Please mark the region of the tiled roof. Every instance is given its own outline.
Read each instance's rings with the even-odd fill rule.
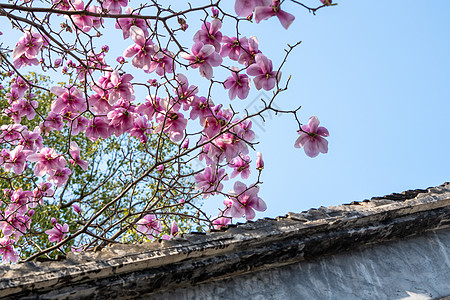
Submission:
[[[138,295],[186,286],[202,282],[275,267],[315,258],[325,255],[349,251],[356,247],[398,239],[449,226],[450,222],[450,183],[439,186],[422,190],[414,190],[333,207],[322,207],[298,213],[291,213],[275,219],[265,218],[254,222],[240,223],[228,226],[222,230],[209,232],[205,234],[188,234],[173,240],[137,245],[112,245],[97,252],[81,254],[69,254],[67,260],[48,262],[29,262],[12,266],[0,266],[0,299],[14,299],[20,296],[35,298],[41,295],[63,298],[68,295],[74,298],[91,298],[108,299],[112,297],[125,296],[130,297],[131,290]]]

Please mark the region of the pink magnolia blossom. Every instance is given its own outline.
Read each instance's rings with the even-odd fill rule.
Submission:
[[[69,152],[72,158],[72,159],[68,160],[72,163],[71,164],[80,166],[84,171],[86,171],[88,167],[88,162],[80,158],[80,149],[78,145],[75,141],[71,141],[70,144]]]
[[[252,186],[248,188],[244,183],[237,181],[234,185],[234,190],[230,192],[231,198],[233,200],[233,204],[231,208],[231,216],[235,218],[239,218],[245,215],[246,219],[250,220],[254,219],[255,215],[255,210],[260,211],[265,211],[267,207],[265,202],[260,198],[258,197],[259,187],[257,186]]]
[[[14,147],[14,150],[11,151],[9,155],[9,159],[5,162],[4,166],[3,166],[6,171],[10,171],[12,168],[16,174],[22,174],[25,168],[26,164],[27,156],[31,155],[34,152],[29,150],[24,150],[24,147],[21,145]]]
[[[70,119],[71,125],[70,124],[71,130],[71,135],[74,136],[78,135],[80,133],[85,131],[88,125],[89,121],[88,119],[83,116],[79,115],[77,116],[76,116],[72,119]]]
[[[4,125],[0,126],[0,142],[10,142],[14,141],[19,140],[21,136],[21,132],[26,129],[26,127],[22,125],[18,124],[11,124],[9,125]]]
[[[10,87],[11,89],[17,91],[17,94],[19,98],[20,98],[24,96],[26,91],[28,91],[30,87],[26,81],[21,77],[16,77]]]
[[[28,59],[35,59],[42,47],[47,45],[47,43],[44,39],[41,34],[34,32],[32,28],[30,29],[25,29],[24,36],[20,38],[13,51],[12,56],[14,60],[18,59],[23,56]]]
[[[179,112],[174,109],[170,109],[161,114],[156,117],[156,121],[158,125],[155,129],[155,133],[163,132],[169,134],[169,137],[172,142],[179,142],[184,136],[184,130],[186,129],[188,120],[184,116],[183,114]],[[168,107],[168,104],[164,105]]]
[[[253,36],[249,38],[245,37],[244,37],[239,40],[241,47],[245,50],[241,50],[241,54],[238,60],[238,63],[243,64],[247,67],[255,62],[255,57],[258,53],[262,53],[259,49],[259,43],[256,37],[254,36]]]
[[[53,228],[49,230],[45,231],[45,233],[50,237],[48,237],[50,242],[54,242],[58,243],[62,241],[67,233],[69,232],[69,228],[68,224],[65,223],[64,225],[58,224],[60,223],[55,223]]]
[[[239,174],[241,175],[242,179],[248,179],[250,175],[250,159],[248,155],[243,156],[243,157],[239,156],[230,161],[231,162],[227,165],[235,170],[232,171],[230,178],[234,178],[235,177]]]
[[[56,113],[60,113],[64,109],[66,111],[74,113],[78,111],[82,112],[86,110],[86,101],[83,94],[79,89],[74,86],[63,88],[57,86],[51,87],[51,92],[57,96],[57,99],[53,101],[52,106],[52,111]]]
[[[328,6],[329,5],[333,3],[332,0],[320,0],[323,4]]]
[[[223,34],[219,31],[223,23],[218,19],[214,19],[211,23],[207,22],[203,23],[200,30],[195,34],[193,38],[194,42],[201,42],[206,45],[210,45],[214,46],[216,52],[219,52],[221,48],[222,35]]]
[[[189,147],[189,138],[185,138],[185,139],[182,144],[182,148],[185,150],[187,150]]]
[[[226,174],[224,169],[221,168],[216,171],[214,168],[208,166],[205,168],[203,173],[199,173],[194,175],[196,183],[196,189],[202,189],[204,199],[207,198],[211,195],[215,195],[217,193],[222,191],[223,187],[222,180],[227,180],[228,178],[227,174]]]
[[[16,58],[13,62],[14,67],[18,69],[19,68],[27,66],[36,65],[34,66],[39,65],[39,60],[35,58],[29,58],[24,54],[23,53],[20,57]]]
[[[43,198],[46,197],[52,197],[54,193],[55,192],[51,189],[52,183],[42,182],[33,190],[33,200],[29,202],[29,206],[30,208],[34,208],[39,204],[43,205]]]
[[[118,107],[110,111],[107,116],[110,121],[109,125],[111,126],[111,129],[117,137],[133,128],[134,122],[137,115],[134,111],[133,107],[129,106],[130,107]]]
[[[262,158],[262,154],[259,152],[257,152],[257,162],[256,160],[257,169],[260,170],[264,169],[264,162]]]
[[[159,115],[162,111],[163,110],[160,103],[161,103],[161,99],[157,96],[153,95],[148,95],[145,100],[147,100],[145,102],[137,107],[135,111],[139,114],[147,116],[148,120],[152,120],[155,116]]]
[[[134,90],[132,85],[130,82],[133,78],[133,76],[129,74],[125,74],[120,76],[118,71],[116,70],[111,72],[110,81],[106,87],[110,89],[109,92],[109,102],[112,106],[114,104],[121,98],[128,101],[132,100],[132,94],[134,94]]]
[[[117,29],[121,29],[123,32],[123,38],[126,39],[131,36],[130,35],[130,30],[132,26],[136,26],[143,30],[145,36],[147,37],[148,35],[148,26],[146,22],[147,21],[143,19],[125,18],[120,18],[115,25],[116,30]],[[125,14],[131,15],[133,11],[132,7],[127,7],[125,10]],[[133,13],[133,14],[138,15],[137,13]]]
[[[109,112],[112,108],[112,107],[109,102],[109,94],[107,90],[93,83],[92,85],[92,89],[97,93],[92,95],[89,98],[89,105],[95,113],[97,113],[101,114],[107,112]]]
[[[27,206],[31,199],[33,194],[31,191],[23,191],[21,188],[14,191],[11,196],[11,202],[7,210],[9,210],[13,212],[21,215],[25,214],[28,209],[28,207]]]
[[[227,56],[232,60],[236,61],[238,60],[241,53],[241,48],[239,40],[235,37],[231,37],[223,36],[222,40],[222,44],[220,52],[221,57],[227,57]]]
[[[151,58],[151,61],[148,70],[145,70],[145,72],[150,73],[154,71],[160,76],[164,76],[164,74],[169,73],[173,73],[175,69],[175,65],[172,63],[174,62],[173,53],[167,50],[163,49],[154,54]]]
[[[26,159],[31,162],[36,162],[34,170],[35,176],[40,177],[47,173],[47,174],[52,175],[55,170],[59,170],[65,167],[66,161],[64,157],[58,155],[54,149],[45,147],[40,150],[40,153],[29,155]]]
[[[112,133],[112,131],[109,126],[109,123],[106,118],[100,117],[94,117],[93,119],[89,120],[88,126],[85,133],[88,138],[92,141],[96,141],[99,137],[106,139],[110,137]]]
[[[254,132],[251,128],[252,128],[252,121],[249,119],[244,119],[246,120],[240,122],[239,126],[235,126],[232,128],[232,132],[236,134],[239,137],[246,141],[253,141],[255,137],[255,133]],[[240,120],[238,119],[234,121],[239,123]]]
[[[49,181],[54,183],[55,185],[59,187],[64,185],[67,181],[69,177],[70,174],[72,173],[70,169],[68,168],[64,168],[52,172],[48,178]]]
[[[47,117],[44,121],[44,122],[40,124],[41,128],[41,131],[47,135],[48,135],[48,132],[54,130],[61,131],[64,125],[61,115],[52,111],[50,111]]]
[[[120,14],[122,10],[122,7],[126,7],[128,3],[128,1],[126,0],[104,0],[103,3],[102,7],[105,9],[109,10],[110,13],[116,14]]]
[[[235,5],[235,11],[237,15],[242,17],[246,17],[251,14],[255,7],[260,6],[265,6],[269,5],[270,1],[271,0],[236,0]]]
[[[201,96],[203,97],[194,96],[193,101],[192,99],[191,106],[192,108],[190,114],[190,119],[194,120],[198,118],[200,119],[200,123],[203,125],[207,117],[212,116],[212,111],[211,109],[214,105],[214,103],[210,100],[205,97]]]
[[[211,138],[218,134],[228,123],[229,119],[225,116],[221,114],[215,114],[205,119],[203,133],[205,133],[208,138]]]
[[[213,77],[213,67],[217,67],[221,64],[223,60],[219,54],[215,50],[214,46],[210,45],[206,45],[201,42],[196,42],[191,49],[192,54],[183,53],[179,54],[185,59],[189,61],[191,67],[195,69],[195,68],[199,68],[201,76],[210,79]]]
[[[296,18],[293,15],[286,12],[280,9],[280,1],[276,0],[274,0],[270,6],[260,7],[256,7],[255,10],[255,20],[258,24],[261,20],[265,20],[273,16],[277,16],[280,22],[285,29],[289,29],[288,28]]]
[[[218,18],[219,14],[219,10],[213,7],[211,7],[212,17],[214,18]]]
[[[177,96],[175,99],[179,104],[183,104],[183,110],[187,110],[190,108],[190,104],[193,100],[194,99],[194,95],[198,93],[198,89],[195,85],[190,85],[186,76],[182,74],[177,74],[176,78],[177,82],[177,86],[178,87],[174,88],[174,94],[175,92]]]
[[[152,239],[157,235],[161,233],[162,229],[162,225],[161,224],[157,219],[155,215],[151,214],[147,214],[141,219],[137,222],[137,228],[136,228],[139,233],[144,234],[148,237],[146,238]]]
[[[252,75],[250,76],[255,76],[254,81],[256,87],[259,91],[262,88],[268,92],[274,88],[277,81],[277,72],[273,70],[272,62],[267,57],[262,54],[257,54],[255,58],[255,64],[252,64],[247,70],[247,74]]]
[[[75,204],[72,204],[72,207],[73,209],[76,214],[80,214],[81,213],[81,209],[79,205]]]
[[[225,89],[229,89],[228,95],[231,100],[235,99],[236,95],[237,95],[239,99],[243,99],[247,98],[248,95],[250,90],[250,81],[249,77],[245,74],[240,74],[238,73],[238,69],[236,67],[232,67],[233,72],[231,72],[232,76],[228,77],[225,82],[224,85]]]
[[[218,230],[219,229],[226,226],[231,223],[231,218],[227,217],[219,217],[215,219],[214,218],[213,223],[214,229]]]
[[[36,114],[35,110],[38,106],[38,102],[34,100],[30,101],[25,99],[20,99],[12,105],[11,110],[12,115],[11,116],[16,123],[20,123],[22,117],[26,116],[28,120],[33,120]]]
[[[132,63],[133,66],[139,69],[142,69],[146,72],[152,72],[157,68],[158,64],[151,65],[152,61],[152,56],[155,55],[158,50],[158,46],[154,45],[151,39],[147,38],[144,31],[140,28],[136,26],[132,26],[130,30],[131,37],[135,44],[129,47],[124,51],[123,56],[128,58],[134,56]]]
[[[64,15],[67,20],[72,22],[72,26],[74,30],[80,30],[84,32],[89,32],[94,26],[94,19],[98,19],[91,16],[85,15],[73,15],[69,17],[68,15]],[[73,5],[73,7],[69,8],[69,11],[78,11],[85,10],[93,12],[97,12],[97,9],[94,7],[90,8],[92,7],[85,8],[84,2],[80,1]],[[98,24],[99,20],[97,20]]]
[[[2,262],[5,263],[12,262],[10,263],[15,263],[18,261],[19,257],[18,253],[17,253],[12,245],[14,244],[14,240],[13,240],[8,237],[2,237],[4,238],[0,238],[0,253],[2,256]]]
[[[319,127],[320,122],[316,116],[314,116],[309,118],[308,125],[303,125],[299,134],[300,135],[295,142],[294,145],[295,148],[300,148],[304,147],[304,150],[307,156],[312,157],[316,157],[320,153],[328,153],[328,141],[323,138],[329,136],[328,130],[324,127]]]
[[[0,229],[5,237],[13,236],[18,237],[23,236],[30,227],[31,221],[30,217],[24,214],[28,211],[27,203],[28,204],[30,200],[31,191],[22,191],[22,189],[17,189],[11,197],[11,203],[5,211],[4,216],[0,211],[0,220],[5,220],[0,222]]]
[[[130,136],[133,136],[137,138],[142,142],[140,143],[146,143],[148,139],[147,134],[151,134],[151,125],[149,125],[145,116],[142,116],[135,118],[133,127],[130,131]]]

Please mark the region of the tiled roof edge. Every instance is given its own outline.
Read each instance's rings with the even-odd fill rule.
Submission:
[[[446,183],[440,186],[421,190],[409,191],[333,207],[313,209],[300,213],[292,213],[276,219],[267,218],[253,222],[231,226],[219,232],[211,232],[204,235],[190,234],[174,240],[140,245],[113,245],[98,252],[79,255],[71,255],[64,261],[39,263],[35,262],[0,267],[0,298],[24,296],[35,297],[42,294],[58,297],[68,293],[82,299],[81,290],[90,291],[102,299],[108,299],[112,294],[124,291],[130,282],[144,294],[236,275],[250,271],[283,265],[324,255],[348,251],[358,246],[396,239],[420,233],[424,231],[448,227],[450,223],[450,184]]]

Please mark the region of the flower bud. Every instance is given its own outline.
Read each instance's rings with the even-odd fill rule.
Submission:
[[[76,204],[72,204],[72,207],[75,213],[80,214],[81,210],[80,206],[79,206]]]
[[[120,64],[124,64],[125,62],[125,58],[121,56],[120,56],[116,58],[116,61],[120,63]]]
[[[152,86],[155,87],[157,87],[158,83],[156,79],[150,79],[146,81]]]
[[[109,50],[109,46],[108,45],[104,45],[103,47],[102,45],[102,52],[108,52]]]
[[[189,145],[189,138],[186,138],[183,143],[182,146],[182,147],[184,150],[188,149]]]
[[[211,11],[212,11],[213,18],[218,18],[219,12],[219,10],[213,7],[211,7]]]
[[[61,65],[62,61],[61,58],[57,58],[54,62],[54,67],[57,68]]]
[[[58,222],[57,221],[56,218],[52,217],[51,220],[51,224],[54,225]]]
[[[264,162],[262,158],[262,154],[259,152],[257,152],[257,162],[256,160],[257,169],[260,170],[264,169]]]
[[[159,172],[163,172],[165,168],[164,165],[160,165],[157,167],[157,171]]]

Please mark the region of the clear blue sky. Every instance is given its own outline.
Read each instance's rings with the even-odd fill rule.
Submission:
[[[321,10],[314,16],[295,4],[287,0],[282,7],[297,17],[288,31],[283,29],[276,18],[256,24],[244,24],[242,34],[258,36],[261,50],[278,66],[284,54],[283,49],[287,43],[303,42],[293,53],[283,71],[283,81],[292,75],[290,88],[277,99],[278,107],[286,109],[302,105],[299,116],[304,123],[311,115],[316,115],[324,126],[330,130],[329,153],[312,159],[306,156],[302,150],[292,147],[297,137],[295,121],[289,116],[267,116],[266,124],[254,126],[260,142],[257,150],[262,152],[266,165],[262,175],[263,183],[260,194],[269,207],[266,212],[257,214],[258,217],[283,215],[290,211],[299,212],[314,207],[335,205],[406,190],[438,185],[450,180],[449,136],[450,122],[450,36],[448,30],[450,26],[450,1],[364,1],[358,0],[340,1],[338,6]],[[223,198],[205,200],[205,210],[214,215]],[[133,42],[128,40],[111,47],[111,61]],[[236,107],[252,109],[256,104],[251,100],[261,95],[254,91],[247,102],[232,101]],[[105,36],[110,40],[121,38],[121,33],[115,30]],[[7,23],[4,17],[0,19],[0,26],[5,34]],[[321,4],[318,0],[306,0],[306,4],[314,5]],[[191,23],[189,39],[198,28]],[[220,93],[227,99],[226,92],[215,89]],[[232,8],[233,0],[224,4]],[[224,34],[232,35],[224,27]],[[186,45],[193,45],[190,40],[186,40]],[[196,73],[189,79],[194,80]]]
[[[329,153],[312,159],[305,156],[303,152],[293,148],[293,143],[296,138],[294,123],[290,118],[280,117],[266,123],[262,135],[260,149],[266,161],[261,196],[268,204],[268,211],[257,215],[274,217],[291,211],[298,212],[313,207],[336,205],[402,191],[438,185],[450,180],[449,134],[450,124],[450,17],[450,1],[339,1],[339,6],[320,10],[315,17],[288,0],[284,8],[296,15],[296,19],[288,31],[283,30],[275,18],[261,24],[259,39],[262,50],[273,58],[280,54],[279,47],[287,42],[303,41],[283,70],[284,80],[289,73],[293,76],[289,90],[278,98],[279,106],[285,108],[301,105],[300,118],[305,121],[309,116],[316,115],[329,130]]]

